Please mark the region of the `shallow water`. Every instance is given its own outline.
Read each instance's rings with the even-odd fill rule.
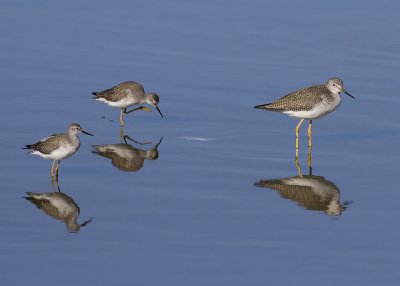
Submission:
[[[344,2],[326,3],[311,0],[307,4],[288,1],[175,1],[162,3],[155,1],[109,3],[105,1],[56,3],[52,1],[31,2],[4,1],[0,13],[2,40],[0,44],[2,103],[0,195],[2,205],[0,209],[0,277],[3,285],[41,284],[152,285],[205,285],[326,284],[397,285],[400,278],[398,270],[400,255],[397,202],[400,198],[397,182],[400,135],[398,105],[399,35],[398,4]],[[313,123],[312,173],[333,195],[315,194],[307,201],[307,189],[298,187],[283,191],[257,186],[260,181],[292,177],[298,185],[311,183],[300,179],[294,161],[294,130],[297,120],[278,114],[254,110],[252,106],[273,100],[297,88],[324,82],[331,76],[342,76],[347,90],[355,96],[356,101],[344,95],[342,105],[332,114]],[[79,222],[94,219],[76,233],[70,233],[63,222],[50,217],[23,198],[27,192],[47,193],[53,190],[49,177],[50,161],[27,155],[21,147],[50,134],[64,131],[70,122],[78,122],[95,137],[81,136],[81,150],[60,165],[59,188],[80,206]],[[126,117],[123,133],[142,144],[120,141],[119,111],[91,99],[90,92],[103,89],[125,80],[138,80],[150,91],[159,93],[163,119],[157,113],[135,112]],[[306,125],[301,130],[299,162],[304,175],[308,175]],[[108,145],[109,156],[100,156],[92,145]],[[325,208],[331,201],[342,211],[332,213]]]

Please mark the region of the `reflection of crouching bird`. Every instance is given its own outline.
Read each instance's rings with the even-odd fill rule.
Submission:
[[[155,146],[148,150],[144,150],[136,148],[126,142],[129,140],[141,145],[145,144],[134,140],[127,135],[123,136],[125,143],[118,144],[114,144],[92,145],[93,149],[92,153],[111,159],[113,165],[122,171],[133,172],[139,171],[143,166],[145,160],[156,160],[159,156],[158,148],[163,138],[163,136]]]
[[[81,224],[76,223],[79,216],[80,209],[73,199],[64,193],[60,192],[38,193],[27,192],[27,197],[23,197],[41,209],[48,215],[58,220],[63,220],[69,232],[78,232],[80,228],[88,224],[92,219],[87,220]]]
[[[346,210],[347,206],[350,202],[340,203],[340,191],[336,185],[321,176],[304,175],[303,177],[297,176],[279,179],[265,180],[261,180],[255,184],[255,186],[273,189],[278,191],[283,198],[286,198],[296,202],[303,207],[308,210],[324,211],[328,215],[336,216],[341,215],[342,211]]]

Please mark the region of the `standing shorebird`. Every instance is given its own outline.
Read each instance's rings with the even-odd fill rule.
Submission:
[[[30,145],[26,145],[25,149],[32,149],[28,154],[38,155],[43,158],[53,160],[51,171],[51,177],[58,176],[59,167],[61,160],[65,159],[71,156],[79,149],[80,145],[80,141],[77,135],[79,133],[83,133],[88,135],[93,136],[93,135],[83,130],[80,125],[76,123],[69,124],[69,126],[66,133],[55,134],[43,139],[36,143]],[[54,175],[54,166],[56,159],[58,162],[56,168],[56,172]]]
[[[155,93],[145,93],[143,86],[139,83],[132,81],[128,81],[119,84],[109,89],[104,90],[99,92],[92,92],[96,100],[106,103],[111,106],[115,107],[119,107],[121,109],[120,116],[120,120],[121,126],[124,126],[123,115],[126,115],[137,110],[144,110],[150,113],[151,109],[150,108],[142,106],[136,108],[129,111],[127,111],[127,108],[132,105],[148,104],[154,106],[162,117],[164,117],[160,110],[158,106],[159,100],[159,96]]]
[[[256,109],[261,109],[283,113],[293,117],[302,118],[295,129],[296,137],[296,156],[297,158],[299,128],[305,119],[309,120],[308,137],[308,141],[309,147],[312,147],[312,119],[318,119],[332,112],[340,105],[341,101],[340,93],[343,92],[354,99],[355,97],[346,91],[343,86],[343,81],[339,78],[330,78],[325,84],[317,85],[297,90],[271,103],[255,106]]]

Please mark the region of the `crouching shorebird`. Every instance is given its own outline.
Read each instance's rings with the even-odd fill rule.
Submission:
[[[38,155],[43,158],[53,160],[51,171],[51,177],[58,176],[59,167],[61,160],[65,159],[71,156],[79,149],[80,145],[80,141],[77,135],[79,133],[83,133],[88,135],[93,136],[93,135],[83,130],[80,125],[76,123],[73,123],[68,126],[67,133],[55,134],[43,139],[36,143],[30,145],[26,145],[25,149],[31,149],[31,151],[27,154]],[[58,162],[56,167],[56,171],[54,174],[54,166],[56,159]]]
[[[145,93],[143,86],[139,83],[132,81],[128,81],[119,84],[109,89],[104,90],[99,92],[92,92],[96,100],[106,103],[111,106],[115,107],[119,107],[121,109],[120,116],[120,120],[121,126],[124,126],[123,116],[135,111],[140,110],[151,111],[149,107],[140,106],[127,112],[127,108],[132,105],[136,105],[147,104],[154,106],[161,116],[162,118],[163,116],[158,106],[159,100],[159,96],[155,93]]]
[[[340,105],[341,101],[340,93],[343,92],[354,99],[355,97],[346,91],[343,86],[343,81],[339,78],[330,78],[325,84],[317,85],[297,90],[271,103],[255,106],[256,109],[262,109],[270,111],[274,111],[283,113],[293,117],[302,118],[295,129],[296,137],[296,156],[297,158],[299,128],[305,119],[309,120],[308,137],[308,141],[309,147],[312,147],[312,119],[318,119],[332,112]]]

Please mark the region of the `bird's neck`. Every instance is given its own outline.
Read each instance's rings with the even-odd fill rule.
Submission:
[[[151,94],[149,93],[145,93],[142,99],[141,100],[140,104],[147,103],[148,103],[148,101],[150,97]]]
[[[67,133],[68,140],[71,142],[75,142],[75,141],[79,140],[79,139],[76,133]]]

